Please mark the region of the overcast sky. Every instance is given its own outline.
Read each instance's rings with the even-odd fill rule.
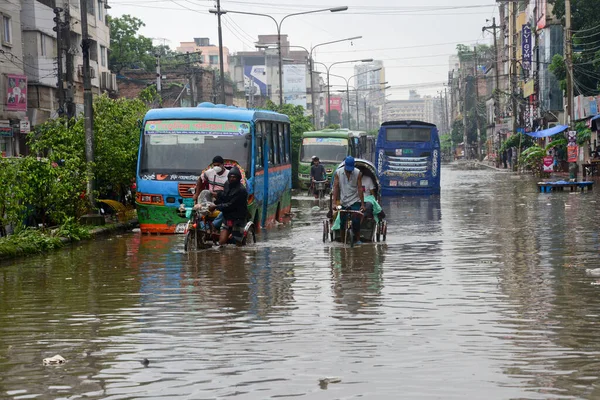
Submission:
[[[308,0],[308,5],[295,0],[265,0],[261,2],[246,0],[222,0],[221,7],[225,10],[235,10],[269,14],[279,20],[287,14],[339,6],[349,6],[348,11],[335,13],[328,12],[289,17],[282,23],[282,34],[288,34],[291,44],[310,48],[319,43],[363,35],[362,39],[319,47],[315,52],[315,60],[327,64],[338,61],[366,58],[383,60],[386,71],[386,79],[392,87],[388,99],[405,99],[409,95],[407,85],[422,85],[417,89],[420,94],[436,95],[447,79],[449,55],[454,54],[457,42],[472,46],[478,43],[491,43],[491,35],[482,33],[482,28],[498,11],[495,0],[423,0],[419,1],[397,0],[325,0]],[[182,41],[192,41],[194,37],[210,37],[211,43],[218,44],[217,17],[207,11],[216,5],[215,0],[108,0],[111,7],[110,14],[114,16],[129,14],[140,18],[147,25],[140,30],[143,35],[156,39],[155,44],[165,43],[173,49]],[[223,17],[223,43],[231,52],[255,50],[253,43],[257,40],[257,35],[277,33],[275,23],[266,17],[229,14]],[[331,73],[349,77],[353,75],[352,64],[332,66]],[[341,79],[332,78],[332,84],[344,83]],[[317,66],[317,71],[325,68]]]

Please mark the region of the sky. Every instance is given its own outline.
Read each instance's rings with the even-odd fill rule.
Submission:
[[[388,100],[406,99],[410,89],[415,89],[422,95],[436,96],[447,80],[450,55],[455,54],[456,44],[461,43],[471,46],[492,43],[491,34],[482,32],[482,27],[491,24],[492,17],[498,17],[498,9],[495,0],[423,0],[419,1],[397,0],[308,0],[307,4],[292,0],[221,0],[221,9],[269,14],[279,21],[288,14],[348,5],[348,11],[333,13],[325,12],[287,17],[281,25],[281,34],[287,34],[291,45],[298,45],[309,49],[316,44],[357,36],[361,39],[322,46],[315,50],[314,60],[328,65],[334,62],[357,59],[371,58],[384,61],[387,85],[393,86],[387,90]],[[194,37],[209,37],[212,44],[218,45],[217,17],[207,11],[216,7],[215,0],[108,0],[111,16],[129,14],[141,19],[146,25],[139,30],[142,35],[155,39],[154,44],[165,44],[174,49],[183,41],[192,41]],[[228,14],[223,16],[223,45],[229,48],[230,53],[255,50],[254,43],[260,34],[276,34],[276,23],[267,17]],[[352,63],[333,66],[329,72],[348,78],[354,74]],[[342,79],[331,77],[331,85],[344,84]],[[316,65],[316,69],[324,71],[324,67]]]

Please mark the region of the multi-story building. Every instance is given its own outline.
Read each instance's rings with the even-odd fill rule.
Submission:
[[[0,91],[3,99],[0,103],[0,151],[2,156],[13,156],[21,153],[24,146],[24,136],[21,132],[20,125],[26,118],[28,88],[27,83],[27,78],[24,73],[24,66],[21,31],[21,0],[4,0],[0,5]]]
[[[438,122],[438,117],[435,115],[440,113],[436,101],[439,105],[439,100],[430,96],[421,97],[414,89],[409,92],[409,100],[394,100],[386,102],[383,114],[383,119],[389,121],[394,120],[398,121],[405,120],[410,120],[421,121],[430,123],[434,123]]]
[[[373,108],[378,109],[382,107],[385,102],[385,69],[383,61],[378,60],[368,63],[360,63],[354,66],[354,87],[359,93],[359,97],[363,98],[368,103],[368,108],[362,107],[358,107],[358,116],[361,128],[366,128],[371,122],[368,114],[369,108]],[[373,115],[380,115],[376,111]]]
[[[199,59],[201,63],[215,69],[220,70],[219,47],[211,44],[209,38],[194,38],[194,42],[180,42],[180,46],[176,48],[176,51],[180,53],[200,53]],[[229,74],[229,50],[227,47],[223,47],[224,74]]]

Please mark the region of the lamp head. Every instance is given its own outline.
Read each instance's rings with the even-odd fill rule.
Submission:
[[[369,59],[363,59],[359,61],[361,62],[373,62],[373,59],[371,58]]]
[[[348,7],[346,6],[342,6],[338,7],[330,8],[330,11],[333,12],[339,12],[348,10]]]

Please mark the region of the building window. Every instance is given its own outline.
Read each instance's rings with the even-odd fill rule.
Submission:
[[[106,47],[101,45],[100,48],[100,56],[101,66],[106,67]]]
[[[98,0],[97,3],[98,15],[98,19],[101,21],[103,21],[103,4],[102,0]]]
[[[2,15],[2,31],[3,29],[2,39],[4,44],[12,44],[12,22],[11,17],[6,15]]]
[[[93,0],[87,0],[87,5],[88,11],[87,9],[88,14],[95,15],[95,1]]]
[[[216,65],[220,62],[219,61],[218,55],[209,55],[209,64],[212,65]]]
[[[44,34],[42,33],[40,33],[40,55],[43,56],[47,56],[46,39]]]

